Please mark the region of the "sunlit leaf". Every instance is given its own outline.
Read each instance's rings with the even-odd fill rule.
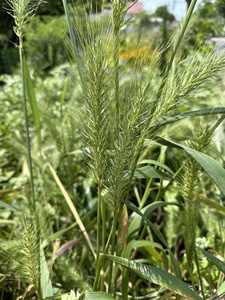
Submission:
[[[139,216],[142,218],[138,218],[132,226],[133,227],[129,226],[128,235],[128,240],[130,236],[130,240],[135,239],[133,235],[137,233],[138,227],[138,223],[140,227],[141,222],[146,221],[148,225],[162,243],[168,250],[170,254],[172,264],[176,273],[177,277],[181,278],[181,272],[178,263],[168,245],[164,237],[160,231],[148,218],[150,212],[158,206],[158,207],[163,206],[161,202],[157,202],[153,203],[141,211],[131,202],[127,200],[124,200],[124,203],[133,211]],[[169,203],[164,202],[164,205],[178,205],[175,203]]]
[[[79,300],[110,300],[114,299],[112,295],[107,293],[101,292],[97,292],[98,291],[94,292],[87,292],[83,295],[80,298],[79,296]]]
[[[159,161],[149,159],[145,159],[140,161],[139,160],[138,165],[145,164],[149,164],[158,166],[168,171],[169,173],[174,174],[174,173],[168,166],[163,163]]]
[[[72,289],[69,294],[63,294],[59,296],[61,297],[57,297],[56,300],[77,300],[77,296],[76,298],[75,293]]]
[[[202,299],[201,297],[188,287],[186,283],[182,282],[181,280],[169,273],[162,269],[148,265],[142,264],[128,259],[115,256],[111,255],[107,254],[109,255],[105,255],[108,259],[112,260],[117,263],[131,270],[137,274],[141,277],[154,283],[170,290],[179,295],[185,296],[189,299],[194,300],[198,300]]]
[[[200,252],[206,256],[208,260],[209,260],[215,265],[216,265],[219,270],[225,274],[225,262],[222,261],[210,253],[201,248],[197,246],[196,247]]]
[[[41,288],[43,300],[44,299],[48,297],[52,297],[54,294],[52,285],[48,268],[44,252],[42,247],[40,245],[40,260],[41,278]]]
[[[134,174],[134,178],[138,179],[149,178],[157,178],[169,180],[171,179],[171,176],[159,170],[154,168],[155,167],[147,166],[143,166],[145,167],[140,167],[136,169]]]
[[[172,116],[162,117],[161,118],[156,120],[156,125],[155,125],[157,128],[182,120],[189,117],[194,117],[207,115],[224,114],[225,112],[225,107],[218,107],[216,108],[210,108],[187,112]]]
[[[196,160],[206,172],[213,181],[224,195],[225,195],[225,169],[214,159],[208,155],[193,149],[187,146],[182,145],[177,143],[171,142],[162,138],[159,137],[155,139],[160,144],[172,147],[179,148],[184,150]]]

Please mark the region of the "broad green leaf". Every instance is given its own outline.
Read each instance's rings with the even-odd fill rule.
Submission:
[[[171,142],[162,138],[159,137],[155,140],[159,143],[163,145],[169,146],[182,149],[184,150],[196,160],[206,172],[213,181],[224,195],[225,195],[225,169],[214,159],[208,155],[193,149],[187,146],[182,145],[177,143]]]
[[[79,300],[110,300],[114,299],[112,295],[107,293],[101,292],[95,291],[97,292],[87,292],[83,295],[80,298],[79,296]]]
[[[137,274],[141,277],[167,289],[168,289],[179,295],[186,297],[189,299],[194,300],[198,300],[203,299],[187,286],[188,285],[176,277],[162,269],[148,265],[142,264],[128,259],[106,254],[105,256],[109,259],[131,270]]]
[[[156,121],[154,125],[158,129],[159,127],[167,125],[171,123],[174,123],[183,119],[190,117],[194,117],[207,115],[224,114],[225,112],[225,107],[220,107],[216,108],[211,108],[194,111],[187,112],[172,116],[164,117],[161,118],[157,120]]]
[[[197,246],[196,247],[197,249],[209,259],[207,260],[210,260],[213,264],[217,266],[219,270],[223,272],[225,275],[225,262],[222,261],[210,253],[201,248]]]
[[[172,179],[170,178],[172,177],[167,174],[150,166],[146,166],[135,169],[134,178],[138,179],[149,178],[157,178],[169,180]]]
[[[41,125],[39,111],[37,102],[36,97],[36,95],[32,79],[31,78],[28,67],[26,61],[25,56],[23,61],[24,63],[24,65],[25,85],[27,97],[29,101],[31,107],[34,124],[38,140],[39,147],[41,147]]]
[[[54,294],[50,277],[46,260],[43,248],[40,245],[40,261],[41,279],[41,286],[42,298],[44,299],[48,297],[52,297]]]

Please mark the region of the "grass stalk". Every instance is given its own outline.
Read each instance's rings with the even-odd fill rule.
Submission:
[[[117,134],[119,134],[120,126],[120,117],[121,119],[120,113],[121,115],[120,108],[120,91],[119,84],[120,86],[119,77],[119,55],[120,49],[119,51],[120,41],[120,33],[124,20],[124,16],[127,10],[127,0],[120,0],[122,1],[113,0],[112,2],[113,18],[113,26],[114,46],[113,51],[114,73],[114,96],[116,108],[116,114],[115,116],[117,120]]]
[[[98,200],[97,217],[97,232],[96,249],[97,255],[99,255],[100,251],[101,232],[101,218],[102,206],[101,208],[102,204],[102,196],[101,194],[102,190],[100,184],[98,184]]]
[[[63,5],[66,18],[69,32],[70,39],[72,44],[72,46],[74,53],[76,50],[76,46],[75,48],[76,42],[75,37],[72,24],[70,16],[69,11],[67,0],[62,0]]]
[[[102,189],[101,184],[99,181],[98,188],[98,198],[97,217],[97,230],[96,249],[96,255],[97,253],[96,261],[96,265],[95,278],[93,290],[99,290],[103,291],[102,288],[103,288],[101,284],[100,285],[101,277],[101,270],[103,266],[102,264],[103,258],[100,254],[101,250],[101,238],[102,240],[102,251],[104,252],[105,245],[106,231],[106,225],[105,218],[102,216],[105,215],[104,206],[104,200],[102,196]]]
[[[203,294],[203,299],[206,300],[205,294],[205,290],[201,274],[200,269],[200,267],[198,259],[198,255],[196,247],[195,248],[194,252],[195,251],[194,255],[197,269],[197,271],[199,282],[201,288],[202,296]]]
[[[52,174],[55,181],[62,193],[71,211],[81,230],[90,249],[95,260],[96,260],[96,254],[95,252],[89,236],[85,227],[81,219],[77,210],[67,192],[61,182],[57,174],[49,162],[47,164]]]
[[[173,68],[172,68],[175,58],[177,54],[182,41],[186,31],[191,17],[195,7],[197,0],[192,0],[187,13],[184,20],[183,24],[177,39],[176,40],[174,47],[167,66],[163,75],[163,79],[158,90],[158,95],[157,93],[156,102],[160,97],[165,85],[169,74]],[[151,113],[153,114],[155,109],[156,109],[157,105],[154,105]]]
[[[116,29],[114,29],[115,42],[114,45],[113,53],[114,69],[114,94],[116,106],[116,113],[115,117],[117,120],[117,134],[119,134],[120,126],[120,103],[119,94],[120,96],[119,89],[119,31]]]
[[[174,46],[174,48],[167,67],[166,73],[170,72],[170,71],[172,68],[173,63],[182,41],[185,33],[186,31],[191,17],[197,2],[197,0],[192,0],[190,5],[188,9],[188,11],[185,17],[184,22],[179,35]]]
[[[26,137],[27,151],[27,156],[29,172],[30,178],[29,177],[30,182],[31,196],[30,194],[31,201],[30,201],[34,211],[35,211],[35,200],[34,185],[34,181],[32,161],[31,144],[30,140],[29,119],[28,114],[27,95],[27,91],[28,87],[25,85],[28,85],[29,78],[27,78],[28,74],[27,75],[25,71],[26,65],[24,50],[23,40],[24,32],[24,28],[27,21],[34,15],[35,11],[40,3],[40,2],[33,6],[30,4],[30,0],[22,0],[18,1],[14,0],[5,0],[9,6],[8,13],[14,18],[15,24],[14,30],[19,39],[19,46],[18,44],[19,52],[20,66],[22,82],[22,91],[23,105],[25,124]]]
[[[27,101],[26,91],[25,74],[25,69],[24,63],[25,57],[23,47],[23,36],[22,32],[19,36],[19,51],[20,63],[22,82],[23,104],[24,111],[25,125],[26,133],[27,153],[28,165],[30,176],[30,180],[31,196],[33,209],[35,212],[35,201],[34,182],[33,169],[32,160],[31,143],[30,139],[29,122],[28,114]]]
[[[113,218],[112,232],[111,241],[111,252],[113,256],[115,254],[116,246],[116,236],[117,232],[118,214],[118,210],[115,210]],[[116,286],[115,284],[116,280],[114,277],[114,273],[113,262],[110,262],[109,277],[108,281],[108,285],[109,293],[115,293],[116,291]]]
[[[31,224],[25,225],[23,243],[24,241],[24,258],[25,262],[24,266],[25,274],[29,282],[34,285],[36,291],[39,299],[42,299],[41,268],[40,260],[41,261],[40,249],[41,241],[39,216],[36,207],[34,184],[33,165],[29,124],[28,109],[28,98],[31,87],[29,85],[31,82],[27,69],[26,59],[25,57],[23,40],[24,34],[25,24],[34,14],[40,2],[38,2],[34,5],[31,5],[30,0],[23,0],[19,1],[13,0],[8,0],[7,2],[10,8],[7,12],[14,18],[15,24],[14,30],[19,39],[19,46],[18,44],[19,52],[20,65],[22,84],[22,92],[24,116],[25,122],[26,140],[27,156],[29,172],[30,188],[30,194],[28,198],[29,199],[31,214],[35,217]],[[40,135],[40,129],[37,125],[36,130],[38,128],[37,134],[40,147],[41,142]],[[38,124],[35,119],[35,114],[38,115],[38,111],[34,111],[32,106],[32,110],[34,119],[34,123]],[[22,215],[24,222],[26,217]],[[31,99],[30,98],[30,103],[34,104]]]

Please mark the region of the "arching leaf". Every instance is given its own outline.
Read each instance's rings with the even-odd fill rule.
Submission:
[[[107,254],[109,255],[105,255],[108,259],[112,260],[117,263],[131,270],[137,274],[141,277],[163,287],[172,291],[177,294],[188,298],[189,299],[194,300],[198,300],[202,299],[201,297],[188,287],[188,285],[176,277],[162,269],[148,265],[142,264],[128,259],[115,256],[111,255]]]
[[[225,169],[214,159],[208,155],[193,149],[187,146],[182,145],[177,143],[171,142],[162,138],[158,137],[157,136],[156,140],[159,144],[182,149],[184,150],[196,160],[206,172],[213,181],[224,195],[225,195]]]

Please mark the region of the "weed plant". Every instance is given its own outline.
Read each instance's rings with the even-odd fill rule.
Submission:
[[[70,53],[71,66],[64,65],[51,71],[46,79],[34,75],[32,81],[26,61],[23,44],[24,28],[37,9],[30,0],[8,0],[11,15],[15,18],[15,31],[18,36],[21,70],[21,91],[23,102],[25,126],[17,120],[20,130],[13,146],[8,141],[2,153],[10,171],[10,156],[7,152],[7,147],[13,154],[17,150],[23,157],[18,173],[23,174],[22,184],[14,174],[4,172],[6,183],[2,180],[1,214],[3,230],[0,234],[1,243],[0,250],[6,259],[1,261],[1,298],[5,299],[12,289],[12,299],[31,297],[41,299],[173,299],[205,299],[215,294],[219,297],[224,293],[223,274],[225,269],[222,257],[224,253],[223,220],[224,209],[222,197],[225,193],[225,171],[212,152],[212,142],[224,118],[225,108],[198,101],[206,90],[216,94],[213,86],[220,81],[220,74],[225,65],[225,56],[223,51],[206,52],[203,56],[198,50],[182,59],[181,45],[196,2],[193,0],[186,17],[171,42],[171,52],[164,69],[160,71],[160,55],[166,51],[158,46],[150,57],[148,51],[136,60],[129,61],[124,55],[124,30],[129,22],[126,18],[128,0],[112,0],[112,14],[108,20],[92,20],[89,14],[75,8],[68,8],[67,1],[63,1],[70,39],[68,46]],[[4,120],[4,142],[13,134],[7,129],[7,122],[13,124],[11,119]],[[218,215],[215,222],[216,234],[207,218],[212,211]],[[6,84],[5,101],[9,101]],[[204,250],[211,247],[210,253]],[[8,197],[16,192],[13,198]],[[6,270],[10,264],[10,272]],[[21,288],[16,287],[19,282]]]

